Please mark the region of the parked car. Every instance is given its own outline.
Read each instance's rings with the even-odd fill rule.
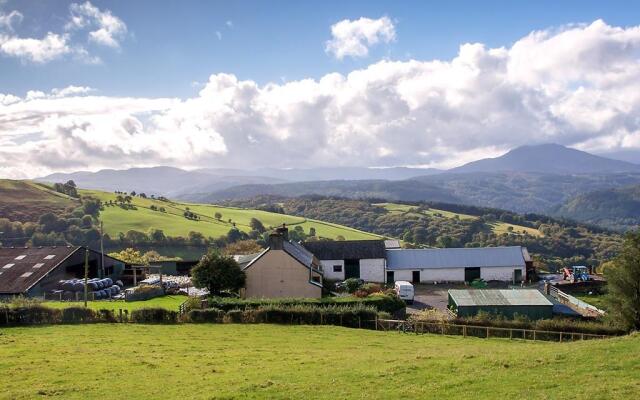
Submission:
[[[408,304],[413,304],[414,298],[414,287],[410,282],[406,281],[395,281],[394,289],[399,298],[403,300]]]

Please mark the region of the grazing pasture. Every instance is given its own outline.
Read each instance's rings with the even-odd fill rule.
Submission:
[[[249,232],[251,219],[255,218],[261,221],[266,228],[278,226],[286,223],[292,229],[300,225],[307,234],[311,227],[315,228],[317,236],[334,239],[342,235],[346,240],[367,239],[375,239],[379,236],[340,225],[299,217],[258,210],[246,209],[205,204],[199,204],[170,201],[164,201],[148,198],[132,197],[131,207],[122,207],[118,205],[105,206],[101,214],[105,231],[113,238],[117,237],[120,232],[125,233],[130,230],[135,230],[145,232],[152,228],[163,230],[165,235],[187,237],[190,231],[199,232],[206,236],[217,237],[225,235],[235,226],[242,231]],[[115,202],[117,194],[94,190],[80,190],[81,195],[96,197],[104,203],[111,201]],[[199,219],[189,219],[184,216],[186,210],[197,215]],[[164,208],[164,212],[153,210],[152,206],[158,209]],[[216,213],[221,214],[221,219],[216,219]]]
[[[27,399],[43,397],[56,397],[68,399],[103,399],[107,397],[135,399],[228,399],[235,398],[306,399],[419,398],[438,399],[555,398],[578,399],[630,399],[640,397],[640,336],[569,343],[532,342],[404,334],[324,326],[228,325],[194,324],[180,325],[90,324],[3,329],[0,336],[0,399]],[[568,370],[578,381],[564,379]]]

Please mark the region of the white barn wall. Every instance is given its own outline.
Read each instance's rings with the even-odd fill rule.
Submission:
[[[344,260],[320,260],[321,264],[323,268],[323,273],[324,279],[335,280],[339,280],[341,281],[345,279],[345,271]],[[342,272],[333,272],[333,265],[342,265]]]
[[[367,282],[371,282],[382,283],[385,281],[385,259],[361,259],[359,263],[360,267],[360,278]]]
[[[524,279],[525,275],[525,269],[519,266],[515,266],[513,267],[482,267],[480,271],[481,271],[481,278],[487,281],[495,280],[502,281],[512,281],[514,276],[514,270],[521,270],[523,279]]]
[[[427,269],[422,269],[420,277],[422,282],[429,283],[434,281],[438,282],[451,281],[464,281],[464,268],[431,268]]]

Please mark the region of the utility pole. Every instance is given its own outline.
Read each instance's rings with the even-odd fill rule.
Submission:
[[[89,252],[88,248],[85,247],[85,259],[84,280],[84,307],[87,308],[88,287],[89,262],[88,261]]]
[[[101,261],[101,278],[105,278],[104,259],[104,255],[103,238],[104,234],[103,233],[103,222],[101,219],[100,224],[100,241]]]

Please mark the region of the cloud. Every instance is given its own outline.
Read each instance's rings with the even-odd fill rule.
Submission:
[[[216,31],[215,33],[218,39],[218,40],[222,40],[222,33],[220,31]]]
[[[181,100],[97,96],[84,89],[64,89],[47,93],[34,91],[23,97],[0,93],[0,174],[37,176],[57,170],[120,168],[131,166],[172,165],[182,167],[237,167],[386,166],[401,165],[450,167],[482,157],[495,156],[519,145],[554,142],[598,153],[640,151],[640,27],[618,28],[597,20],[590,24],[568,26],[530,33],[509,47],[490,48],[480,43],[465,43],[451,60],[380,61],[347,74],[331,73],[317,79],[304,79],[263,85],[225,73],[212,74],[197,96]]]
[[[22,22],[23,18],[23,14],[16,10],[15,10],[7,14],[0,12],[0,28],[9,29],[7,30],[13,31],[14,27],[14,24],[18,24]]]
[[[82,4],[74,3],[70,5],[70,20],[66,26],[67,30],[90,28],[98,28],[89,32],[89,40],[102,45],[114,48],[118,48],[120,45],[119,41],[124,37],[127,31],[126,24],[119,18],[115,16],[108,10],[103,11],[93,5],[88,1]]]
[[[341,61],[345,56],[356,57],[364,57],[368,55],[369,47],[373,46],[381,42],[388,43],[395,40],[396,36],[395,27],[393,23],[387,16],[377,19],[373,19],[362,17],[357,20],[351,20],[345,19],[331,26],[332,39],[326,42],[325,51]]]
[[[126,35],[127,29],[125,23],[108,10],[103,11],[94,6],[89,1],[82,4],[72,3],[69,8],[70,16],[63,33],[48,32],[43,38],[20,37],[14,33],[14,26],[22,22],[24,15],[15,9],[8,14],[0,13],[0,54],[11,57],[17,58],[23,61],[42,64],[71,55],[77,60],[90,64],[97,64],[102,62],[98,56],[91,55],[84,45],[77,42],[74,38],[80,32],[87,32],[88,41],[113,48],[119,48],[121,39]]]
[[[59,58],[64,55],[73,52],[68,43],[68,37],[64,35],[60,35],[49,32],[43,39],[26,38],[22,38],[0,34],[0,52],[6,55],[38,63],[45,63],[53,60]]]
[[[234,26],[233,22],[231,20],[227,20],[225,23],[225,25],[229,28],[233,28]]]

